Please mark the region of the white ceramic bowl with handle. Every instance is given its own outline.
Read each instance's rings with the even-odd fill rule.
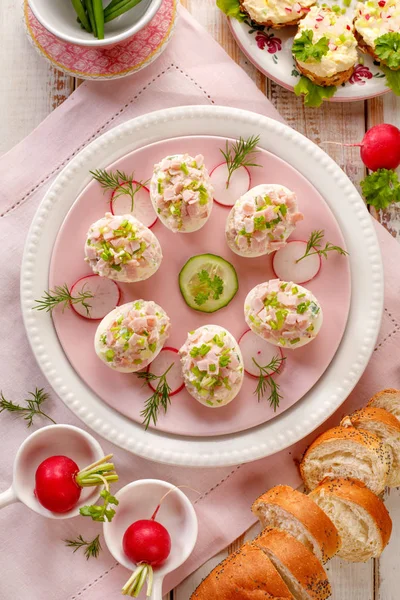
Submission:
[[[198,521],[193,505],[186,495],[177,487],[166,481],[151,479],[145,479],[133,482],[120,489],[115,495],[119,502],[116,514],[111,522],[105,522],[103,526],[104,537],[109,550],[115,559],[128,570],[134,572],[137,566],[124,554],[122,542],[125,531],[134,522],[144,519],[150,519],[163,496],[170,491],[162,503],[156,518],[167,530],[171,538],[171,549],[170,554],[166,561],[159,567],[154,567],[154,579],[151,600],[162,600],[162,584],[165,576],[176,569],[184,563],[193,551],[197,539],[198,529]]]
[[[162,0],[142,0],[133,8],[105,25],[105,34],[103,40],[99,40],[92,34],[83,29],[77,21],[77,15],[72,4],[71,0],[28,0],[29,5],[37,19],[46,29],[57,37],[65,41],[79,46],[102,47],[117,44],[133,36],[146,26],[154,17],[161,6]],[[103,0],[104,9],[112,0]]]
[[[39,429],[26,438],[20,447],[14,460],[13,481],[9,489],[0,494],[0,509],[16,502],[21,502],[35,512],[45,517],[53,519],[65,519],[74,517],[79,515],[79,509],[86,504],[91,504],[99,497],[99,487],[91,487],[82,489],[81,496],[76,506],[70,511],[63,513],[54,513],[43,507],[34,495],[36,471],[41,462],[51,456],[62,455],[67,456],[76,462],[79,467],[83,468],[100,459],[104,456],[103,450],[95,438],[85,431],[72,425],[56,424]]]

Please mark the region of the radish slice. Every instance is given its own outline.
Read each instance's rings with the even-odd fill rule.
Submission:
[[[253,363],[253,357],[260,366],[267,366],[275,356],[279,355],[283,358],[284,356],[281,348],[267,342],[261,338],[249,329],[243,333],[238,342],[242,353],[245,372],[249,375],[255,377],[259,377],[260,372],[256,365]],[[282,366],[281,369],[276,374],[280,373],[282,370]],[[271,375],[265,376],[270,377]]]
[[[214,199],[217,204],[228,207],[232,207],[238,199],[251,188],[251,177],[247,168],[242,166],[233,172],[228,188],[226,188],[226,184],[228,177],[228,171],[226,163],[222,163],[213,169],[213,170],[210,174],[210,178],[214,188]]]
[[[166,377],[167,382],[171,390],[170,397],[179,393],[184,387],[179,354],[178,355],[178,350],[172,347],[164,347],[152,363],[147,368],[147,372],[150,372],[158,376],[162,375],[172,363],[173,365]],[[153,385],[152,381],[149,381],[148,384],[152,391],[156,391],[156,389]]]
[[[299,241],[289,241],[286,246],[276,252],[273,258],[272,266],[275,273],[278,278],[284,281],[290,281],[294,283],[301,284],[305,283],[316,277],[320,270],[322,265],[321,257],[317,254],[313,254],[303,259],[297,263],[296,261],[305,254],[307,243],[304,241]]]
[[[142,185],[134,195],[134,207],[132,212],[132,201],[131,197],[125,194],[121,195],[118,194],[118,189],[113,191],[110,203],[110,210],[112,214],[117,215],[131,214],[147,227],[150,228],[154,226],[158,219],[154,212],[152,204],[150,200],[149,189],[145,186],[136,181],[132,181],[133,186]]]
[[[72,296],[76,296],[81,292],[92,292],[93,298],[87,298],[87,304],[91,307],[88,314],[82,303],[71,304],[71,308],[78,314],[83,317],[90,320],[101,320],[119,304],[121,297],[121,291],[115,281],[93,274],[81,278],[73,284],[70,291]]]

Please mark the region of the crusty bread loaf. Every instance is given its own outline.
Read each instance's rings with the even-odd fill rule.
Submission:
[[[379,437],[391,451],[392,457],[392,465],[388,475],[386,485],[397,488],[400,484],[400,422],[396,417],[384,409],[369,406],[357,411],[356,411],[348,417],[344,418],[341,423],[342,426],[352,426],[372,433]]]
[[[331,588],[326,574],[322,565],[315,555],[293,536],[284,531],[276,529],[266,530],[255,539],[254,543],[265,551],[296,600],[324,600],[331,595]]]
[[[341,71],[336,73],[330,77],[321,77],[299,64],[297,60],[295,60],[297,70],[317,85],[325,87],[334,86],[339,86],[348,81],[351,77],[354,71],[354,65],[347,70]]]
[[[338,552],[340,545],[340,539],[336,527],[325,513],[306,495],[288,486],[280,485],[271,489],[256,500],[252,507],[252,511],[259,518],[263,528],[278,528],[286,531],[294,536],[316,555],[324,563]]]
[[[312,491],[325,477],[336,478],[353,478],[364,482],[374,493],[379,494],[384,490],[392,462],[391,452],[387,446],[375,435],[366,431],[358,430],[353,427],[335,427],[323,433],[311,444],[304,455],[300,465],[301,474],[306,487]]]
[[[369,401],[367,406],[382,408],[386,410],[395,416],[400,420],[400,390],[392,388],[388,388],[381,391],[374,395]]]
[[[310,493],[310,497],[324,510],[339,530],[342,541],[342,545],[338,555],[342,558],[352,562],[365,562],[371,558],[378,558],[389,541],[392,528],[392,522],[388,512],[382,501],[361,482],[348,479],[327,479]]]
[[[238,551],[231,555],[216,567],[203,581],[192,595],[190,600],[293,600],[293,597],[283,580],[264,551],[254,544],[250,542],[243,545]]]

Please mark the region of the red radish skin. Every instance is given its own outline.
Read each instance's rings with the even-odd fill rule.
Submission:
[[[238,343],[242,353],[245,373],[254,378],[259,378],[259,370],[253,362],[253,358],[262,366],[269,364],[273,357],[280,353],[281,358],[285,358],[281,348],[269,343],[261,338],[249,329],[247,329],[239,339]],[[274,375],[282,374],[281,373],[284,367],[284,362],[281,367]],[[271,377],[271,374],[265,377]]]
[[[400,131],[396,126],[384,123],[375,126],[368,130],[365,135],[361,144],[360,152],[362,161],[368,169],[374,171],[380,168],[395,169],[400,166]]]
[[[242,166],[238,169],[234,171],[231,177],[229,187],[226,189],[226,183],[228,176],[228,172],[226,163],[221,163],[214,168],[209,175],[214,188],[214,201],[218,204],[227,208],[231,208],[239,198],[251,188],[251,176],[249,171],[246,167]]]
[[[170,554],[171,546],[171,539],[169,534],[165,527],[158,522],[151,519],[146,520],[140,520],[130,525],[126,531],[123,538],[123,549],[126,556],[133,562],[137,564],[144,563],[154,567],[159,566],[164,563]]]
[[[172,347],[164,347],[156,358],[147,368],[147,372],[151,372],[155,375],[159,376],[163,374],[173,362],[174,365],[166,376],[167,382],[171,390],[170,397],[174,396],[184,389],[184,383],[182,375],[179,354],[177,349]],[[149,386],[153,392],[157,391],[149,380],[148,383]]]
[[[43,461],[39,466],[36,472],[35,479],[35,496],[42,506],[51,511],[57,513],[65,513],[73,509],[79,500],[82,488],[76,483],[75,478],[79,471],[78,465],[71,459],[65,456],[52,456]]]
[[[81,278],[73,284],[70,291],[71,295],[76,295],[81,291],[89,291],[93,294],[93,298],[89,298],[87,302],[91,307],[89,314],[81,303],[75,304],[70,304],[73,311],[78,315],[88,320],[92,320],[97,321],[101,320],[110,312],[120,304],[122,294],[120,289],[116,282],[104,277],[93,274]]]
[[[155,225],[158,219],[154,212],[152,204],[150,200],[150,193],[149,188],[136,181],[132,181],[132,185],[142,185],[141,189],[136,192],[134,199],[134,210],[131,212],[131,198],[127,195],[116,196],[118,190],[113,190],[110,203],[110,212],[114,215],[118,215],[131,214],[139,220],[144,225],[150,229]]]
[[[322,265],[322,258],[317,254],[313,254],[308,256],[297,263],[296,261],[304,255],[307,247],[307,242],[302,240],[290,240],[287,245],[275,253],[272,260],[272,266],[275,276],[283,281],[291,281],[297,284],[304,284],[315,278],[320,272]]]

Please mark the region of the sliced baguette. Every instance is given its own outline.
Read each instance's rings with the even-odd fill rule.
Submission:
[[[349,416],[344,418],[341,423],[342,426],[352,426],[356,428],[371,432],[380,438],[390,450],[392,455],[392,465],[388,475],[386,485],[392,487],[396,487],[400,486],[400,424],[399,420],[385,409],[368,406],[355,412]]]
[[[400,390],[389,388],[390,389],[385,389],[379,392],[372,397],[367,406],[370,406],[378,408],[382,408],[386,410],[392,414],[400,420]]]
[[[351,77],[354,71],[354,65],[348,69],[343,71],[339,71],[330,77],[322,77],[318,76],[314,73],[303,66],[295,59],[296,67],[298,71],[309,79],[317,85],[325,87],[342,85],[342,84],[347,82]]]
[[[382,501],[361,482],[347,479],[334,479],[324,481],[310,493],[310,497],[324,510],[339,530],[342,541],[342,546],[338,554],[342,558],[352,562],[365,562],[371,558],[378,558],[389,541],[392,528],[392,522],[388,512]]]
[[[259,519],[263,528],[275,528],[284,530],[291,534],[316,555],[319,560],[325,562],[331,558],[338,552],[340,545],[340,538],[336,527],[323,511],[306,495],[288,486],[280,485],[273,488],[258,498],[252,506],[252,511]]]
[[[265,552],[250,541],[245,544],[236,552],[230,556],[217,566],[213,570],[202,582],[191,596],[191,600],[293,600],[293,596]]]
[[[306,487],[312,491],[324,478],[350,478],[359,480],[365,483],[374,493],[379,494],[384,490],[392,462],[390,449],[374,434],[351,427],[343,427],[339,426],[326,431],[311,444],[305,453],[300,465],[301,474]]]
[[[331,588],[326,574],[322,565],[315,555],[293,536],[286,532],[277,529],[266,530],[254,540],[255,544],[265,551],[296,600],[324,600],[331,595]]]

